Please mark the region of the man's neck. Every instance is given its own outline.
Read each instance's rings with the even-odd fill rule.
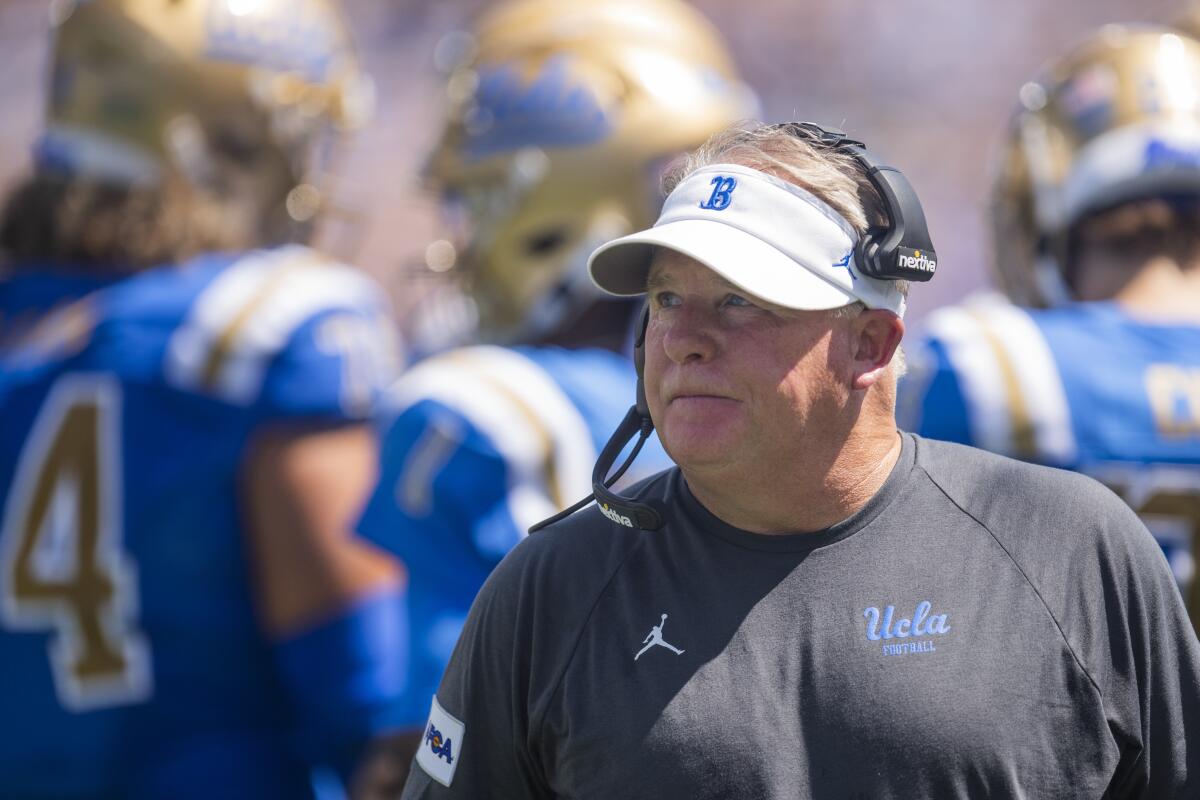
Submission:
[[[1200,323],[1200,267],[1183,270],[1167,259],[1157,259],[1149,262],[1117,292],[1114,298],[1118,304],[1134,316],[1154,321],[1194,323]]]
[[[728,524],[746,531],[764,534],[779,534],[821,531],[847,518],[865,505],[885,483],[901,453],[901,439],[891,419],[887,424],[857,426],[830,452],[815,452],[812,448],[798,449],[790,463],[761,463],[754,465],[734,465],[712,470],[680,468],[693,494],[706,509]]]

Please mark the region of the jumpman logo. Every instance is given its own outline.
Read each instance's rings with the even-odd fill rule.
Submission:
[[[665,641],[662,636],[662,629],[668,616],[666,613],[663,613],[659,624],[653,627],[651,631],[643,641],[646,645],[635,656],[635,661],[643,654],[654,646],[661,646],[679,655],[686,651],[677,648]]]

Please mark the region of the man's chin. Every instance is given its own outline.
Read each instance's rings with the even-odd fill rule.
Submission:
[[[694,431],[686,435],[675,435],[670,431],[664,436],[660,433],[664,448],[673,461],[685,470],[705,470],[722,467],[734,461],[734,437],[715,436],[710,432]]]

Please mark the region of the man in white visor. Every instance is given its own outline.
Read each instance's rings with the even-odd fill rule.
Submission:
[[[674,185],[655,227],[608,243],[592,256],[591,272],[599,287],[618,295],[648,293],[650,317],[646,333],[646,387],[650,413],[669,453],[684,469],[700,502],[736,526],[760,533],[822,529],[848,515],[879,489],[902,450],[893,415],[896,376],[893,358],[902,336],[906,286],[865,276],[854,261],[854,246],[867,221],[853,173],[857,166],[849,155],[819,148],[789,133],[767,131],[757,136],[742,134],[715,141],[667,180]],[[793,471],[799,457],[821,469],[808,470],[796,496],[808,501],[795,504],[780,494],[779,477]],[[816,486],[832,490],[816,504]]]
[[[597,503],[527,538],[499,565],[477,598],[433,704],[426,769],[414,770],[403,797],[670,798],[1187,797],[1200,792],[1200,748],[1179,745],[1200,730],[1200,651],[1161,553],[1144,527],[1116,497],[1090,479],[902,433],[894,423],[895,382],[906,285],[890,278],[935,270],[922,219],[908,183],[887,182],[866,155],[803,125],[737,129],[717,136],[668,178],[669,197],[655,227],[601,246],[589,264],[597,285],[616,294],[648,294],[644,349],[644,398],[630,418],[648,416],[678,467],[640,483],[624,498],[597,485]]]

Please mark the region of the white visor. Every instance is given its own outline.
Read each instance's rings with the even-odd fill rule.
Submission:
[[[885,309],[903,317],[906,301],[894,282],[867,277],[860,272],[854,259],[855,233],[843,217],[823,201],[803,189],[762,172],[741,165],[719,164],[699,169],[688,176],[670,194],[654,227],[608,242],[593,252],[587,265],[593,281],[606,292],[627,297],[645,292],[649,267],[655,247],[665,247],[695,259],[753,297],[781,307],[802,310],[834,309],[860,300],[869,308]]]

